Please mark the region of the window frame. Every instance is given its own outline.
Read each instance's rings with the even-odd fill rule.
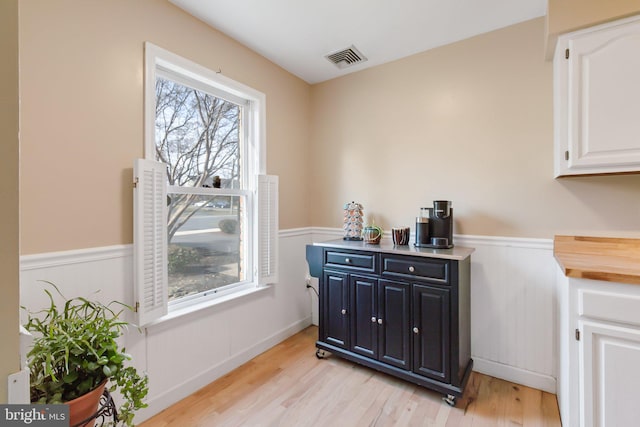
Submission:
[[[149,42],[145,42],[144,103],[144,158],[156,162],[155,131],[156,77],[166,78],[213,95],[242,106],[241,132],[247,135],[241,139],[247,143],[241,145],[241,161],[246,170],[242,174],[242,179],[246,182],[243,189],[195,189],[191,193],[195,192],[210,195],[217,193],[236,194],[246,197],[247,207],[244,223],[250,236],[245,255],[248,259],[245,279],[235,284],[228,285],[218,291],[213,290],[169,301],[166,305],[164,315],[170,315],[202,305],[209,306],[212,300],[227,298],[235,293],[240,295],[261,286],[259,270],[260,242],[259,224],[258,177],[266,173],[266,96],[260,92],[187,59],[159,47]],[[167,193],[181,192],[181,186],[167,186]],[[164,252],[168,249],[168,244],[164,244]]]
[[[246,115],[245,128],[250,149],[257,153],[249,167],[253,169],[248,176],[254,176],[266,174],[266,98],[265,94],[187,59],[159,47],[149,42],[145,42],[145,73],[144,84],[145,102],[144,107],[145,117],[144,136],[145,142],[144,157],[151,160],[155,160],[155,91],[156,71],[158,67],[176,74],[186,76],[195,81],[206,85],[221,92],[215,95],[224,98],[224,91],[238,98],[229,100],[235,103],[237,99],[245,99],[250,101],[245,111]]]

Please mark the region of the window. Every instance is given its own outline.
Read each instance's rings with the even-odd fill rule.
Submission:
[[[134,172],[136,178],[134,235],[137,302],[141,324],[145,324],[173,310],[276,281],[277,177],[264,176],[264,118],[265,98],[263,94],[146,42],[145,97],[145,159],[138,161]]]

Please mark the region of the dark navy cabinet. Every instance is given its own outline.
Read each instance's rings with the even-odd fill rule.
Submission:
[[[380,279],[379,284],[379,296],[380,302],[378,314],[378,321],[380,342],[379,344],[380,354],[379,361],[404,369],[411,369],[410,360],[410,343],[411,337],[410,333],[411,327],[410,287],[407,283],[394,282]]]
[[[350,297],[352,302],[350,330],[351,338],[351,350],[355,353],[375,359],[378,359],[378,325],[377,321],[378,305],[378,279],[353,275],[350,282]]]
[[[321,339],[328,343],[345,349],[349,349],[349,287],[348,274],[334,271],[325,270],[323,277],[323,285],[321,288],[322,295],[321,297],[324,301],[323,307],[321,333]]]
[[[392,282],[364,276],[353,275],[350,282],[351,296],[351,350],[355,353],[375,359],[403,369],[410,369],[410,300],[409,285],[402,283]]]
[[[450,376],[450,290],[419,284],[412,284],[413,293],[412,297],[413,307],[413,336],[413,371],[418,374],[426,376],[445,382],[449,382]]]
[[[470,355],[470,255],[473,249],[457,248],[444,250],[418,249],[412,247],[374,246],[356,242],[334,241],[307,246],[307,260],[311,274],[319,279],[319,338],[316,344],[319,358],[327,352],[446,394],[448,404],[455,404],[455,398],[462,395],[473,365]]]

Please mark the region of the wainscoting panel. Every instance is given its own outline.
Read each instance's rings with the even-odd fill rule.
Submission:
[[[53,282],[67,298],[78,296],[95,298],[106,302],[116,300],[131,303],[133,299],[133,278],[132,249],[131,245],[114,246],[22,256],[21,260],[20,289],[20,304],[31,309],[44,307],[49,301],[43,289],[53,289],[43,281]],[[20,317],[24,320],[24,311]]]
[[[125,339],[126,350],[133,355],[136,367],[148,373],[150,380],[149,407],[138,412],[135,422],[141,422],[225,374],[311,324],[311,302],[305,280],[307,273],[305,258],[305,244],[312,242],[309,228],[280,231],[280,283],[246,296],[151,326],[140,332],[134,327]],[[39,280],[55,282],[66,297],[89,296],[98,291],[98,299],[107,302],[115,299],[131,304],[133,300],[133,269],[131,244],[114,247],[89,249],[24,256],[21,259],[21,304],[32,309],[39,309],[47,304],[47,298],[42,290],[46,285]],[[309,356],[314,358],[314,351],[310,350]]]
[[[471,319],[472,355],[476,371],[547,391],[556,393],[556,366],[557,360],[556,337],[557,331],[555,281],[555,264],[551,240],[458,236],[455,244],[476,248],[471,257]]]
[[[556,393],[556,363],[557,359],[556,338],[557,329],[555,285],[556,281],[552,239],[537,239],[455,235],[453,240],[456,245],[476,248],[471,257],[471,345],[475,371],[550,392]],[[326,228],[313,228],[313,242],[342,238],[341,229]],[[389,232],[383,238],[389,240]]]
[[[317,319],[317,295],[305,286],[308,270],[305,260],[305,244],[342,237],[341,229],[328,228],[303,228],[280,231],[280,283],[257,293],[152,326],[140,333],[134,328],[126,338],[127,350],[133,354],[136,366],[150,374],[149,408],[138,413],[136,420],[140,422],[199,389],[310,324],[313,316]],[[555,393],[556,335],[555,263],[550,240],[505,238],[478,236],[454,236],[456,245],[474,247],[471,266],[472,306],[472,354],[476,371]],[[97,293],[102,301],[120,300],[129,303],[133,301],[132,283],[133,273],[131,245],[118,246],[24,256],[21,260],[21,304],[33,309],[43,307],[47,302],[40,279],[55,282],[67,297]],[[312,285],[317,288],[317,282],[314,278]]]

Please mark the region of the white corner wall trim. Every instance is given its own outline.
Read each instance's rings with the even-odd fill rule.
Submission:
[[[20,269],[24,271],[74,264],[118,258],[130,257],[133,253],[133,244],[123,244],[110,246],[89,248],[24,255],[20,256]],[[284,238],[310,235],[310,227],[279,230],[279,237]]]
[[[454,242],[459,245],[468,246],[480,245],[487,246],[495,246],[521,248],[548,250],[553,250],[553,239],[533,238],[507,237],[472,235],[454,235]]]
[[[522,369],[512,366],[488,360],[476,356],[472,358],[474,362],[473,370],[477,372],[498,378],[506,379],[511,382],[524,385],[551,393],[556,395],[556,378],[550,376]]]
[[[344,234],[342,229],[337,228],[315,227],[310,227],[309,230],[311,232],[312,236],[314,242],[319,242],[327,240],[334,239],[342,238]]]
[[[76,264],[120,258],[131,257],[133,253],[133,245],[128,244],[124,245],[119,245],[73,250],[53,252],[29,255],[22,255],[20,258],[20,268],[22,271]]]
[[[516,237],[489,236],[479,235],[464,235],[454,234],[454,243],[463,246],[472,246],[474,245],[510,247],[549,250],[553,250],[553,239]],[[320,241],[343,237],[343,231],[339,228],[317,227],[312,227],[307,230],[310,230],[314,237],[314,241]],[[383,231],[383,239],[391,239],[389,230]],[[413,243],[416,236],[412,233],[410,242]],[[296,229],[300,231],[305,229]]]
[[[303,228],[296,228],[281,230],[279,230],[279,237],[283,238],[284,237],[290,237],[307,236],[311,233],[311,229],[310,227],[307,227]]]

